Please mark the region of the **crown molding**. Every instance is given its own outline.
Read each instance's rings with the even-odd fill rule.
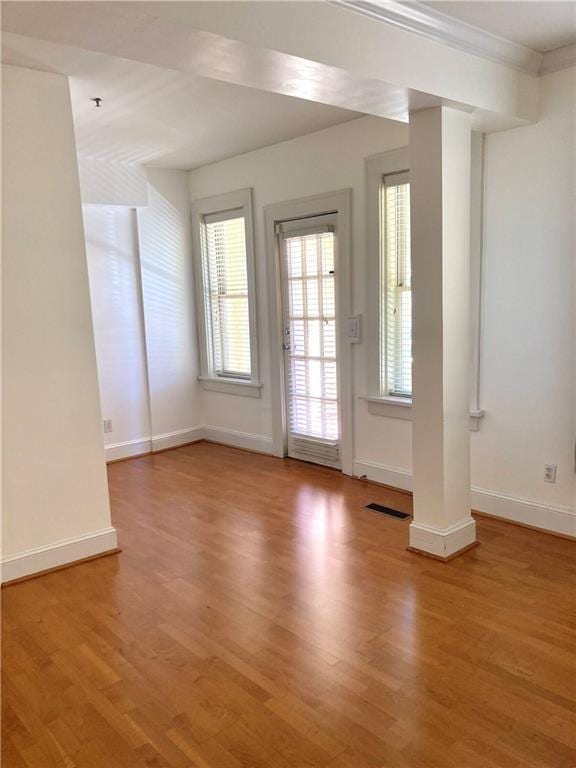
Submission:
[[[571,44],[551,51],[544,54],[540,75],[544,75],[558,71],[562,69],[568,68],[576,65],[576,44]]]
[[[431,8],[420,2],[399,2],[399,0],[329,0],[334,4],[349,8],[354,11],[371,17],[459,50],[478,56],[532,75],[540,75],[544,55],[529,48],[505,39]]]

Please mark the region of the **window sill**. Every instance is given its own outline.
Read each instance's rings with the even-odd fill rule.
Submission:
[[[412,420],[412,402],[411,398],[374,396],[365,396],[360,399],[366,401],[368,408],[368,412],[373,415],[381,416],[405,420]]]
[[[262,384],[256,382],[238,379],[230,379],[222,377],[209,377],[199,376],[198,380],[203,389],[210,391],[226,394],[256,398],[261,398],[261,392]]]
[[[398,419],[412,421],[412,398],[366,396],[359,398],[367,402],[368,412],[373,415],[381,416]],[[470,431],[479,431],[481,419],[485,416],[485,411],[480,409],[470,410]]]

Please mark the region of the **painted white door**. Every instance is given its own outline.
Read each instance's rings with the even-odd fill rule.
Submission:
[[[334,467],[340,467],[340,426],[338,396],[337,324],[336,278],[335,272],[337,241],[336,214],[328,214],[279,224],[281,264],[284,368],[288,456]]]

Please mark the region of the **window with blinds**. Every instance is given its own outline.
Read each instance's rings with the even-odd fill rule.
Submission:
[[[212,214],[203,216],[203,269],[207,340],[213,375],[238,379],[251,379],[250,326],[245,221],[243,210],[237,210],[219,214]]]
[[[380,272],[382,281],[381,292],[382,301],[381,312],[381,374],[382,394],[389,396],[412,397],[412,306],[410,240],[410,188],[407,173],[386,175],[383,180],[381,199],[381,267]]]

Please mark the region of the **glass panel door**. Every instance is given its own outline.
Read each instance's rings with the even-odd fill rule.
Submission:
[[[340,467],[339,444],[340,432],[338,398],[337,344],[335,255],[336,251],[335,215],[327,215],[285,223],[281,229],[283,296],[283,343],[285,370],[288,438],[288,456],[331,466]]]

